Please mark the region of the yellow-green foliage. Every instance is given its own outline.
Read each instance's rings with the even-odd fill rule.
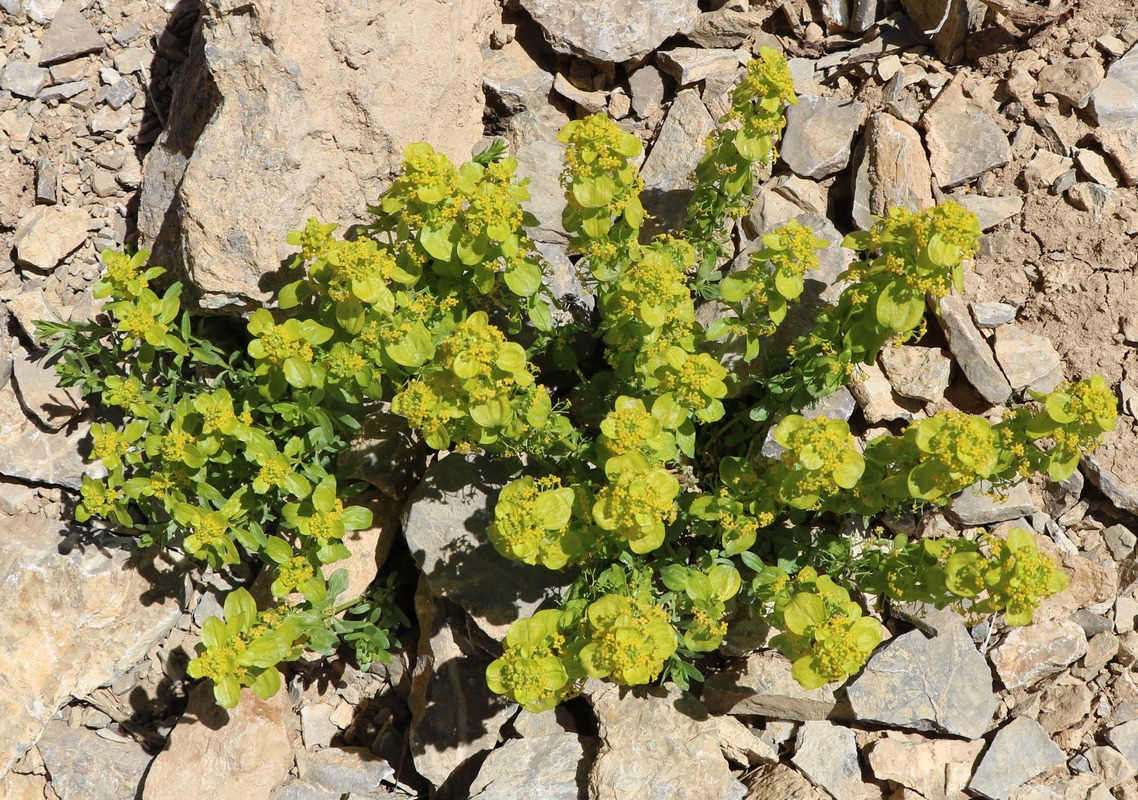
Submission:
[[[845,422],[798,413],[850,378],[856,363],[874,363],[882,347],[923,331],[927,298],[961,288],[965,261],[978,251],[976,219],[951,201],[919,214],[895,209],[843,243],[856,253],[837,305],[816,311],[796,339],[783,330],[825,243],[797,222],[769,232],[739,271],[727,270],[725,224],[746,211],[756,172],[774,157],[793,83],[782,56],[765,47],[747,72],[695,172],[697,184],[684,226],[670,235],[646,237],[638,139],[599,114],[565,126],[564,222],[579,275],[596,300],[600,323],[555,325],[542,262],[527,234],[529,190],[497,148],[457,167],[424,142],[408,146],[397,179],[372,208],[373,221],[346,240],[315,219],[288,237],[298,251],[275,308],[256,309],[231,337],[238,349],[224,352],[180,306],[180,283],[156,290],[162,269],[146,266],[147,254],[106,253],[95,295],[110,301],[97,323],[43,326],[63,354],[59,373],[108,411],[92,429],[92,457],[107,466],[106,479],[84,478],[77,520],[100,517],[152,544],[175,547],[216,568],[254,559],[270,571],[273,605],[259,612],[244,589],[228,596],[223,619],[209,619],[189,674],[213,679],[218,702],[231,706],[244,685],[267,697],[280,685],[276,665],[307,650],[328,654],[347,641],[361,662],[387,657],[396,614],[386,591],[336,604],[347,583],[344,570],[325,578],[323,567],[347,557],[344,533],[371,525],[371,513],[350,499],[363,488],[338,473],[337,456],[384,401],[433,448],[517,456],[527,465],[498,496],[487,536],[503,557],[572,574],[556,605],[513,623],[486,676],[491,689],[536,712],[575,694],[587,676],[632,686],[666,678],[688,687],[702,655],[760,619],[780,631],[770,642],[793,660],[793,675],[807,688],[845,679],[859,670],[882,638],[881,624],[851,598],[851,587],[882,598],[959,606],[1026,625],[1041,599],[1062,589],[1066,580],[1024,530],[1003,539],[917,541],[871,537],[854,550],[840,532],[846,518],[940,503],[982,479],[999,491],[1039,471],[1061,481],[1115,421],[1114,398],[1100,377],[1065,385],[1006,412],[1001,421],[946,411],[860,446]],[[703,299],[721,302],[721,316],[705,330],[695,313]],[[766,459],[754,445],[771,430],[783,454]],[[746,383],[724,365],[730,352],[743,355]],[[604,357],[576,359],[596,344]]]

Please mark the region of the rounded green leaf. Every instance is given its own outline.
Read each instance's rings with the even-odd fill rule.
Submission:
[[[809,593],[799,593],[794,596],[783,612],[784,622],[787,630],[797,635],[804,635],[816,625],[824,621],[827,616],[823,600],[817,595]]]

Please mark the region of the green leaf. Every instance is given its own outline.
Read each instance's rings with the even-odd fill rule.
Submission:
[[[241,692],[241,687],[236,677],[229,675],[214,683],[214,695],[218,705],[224,708],[233,708],[237,706],[240,700]]]
[[[895,280],[888,282],[877,297],[875,307],[876,318],[880,324],[896,332],[905,332],[913,329],[919,324],[924,312],[924,305],[920,297],[915,295],[899,281]]]
[[[787,630],[797,635],[804,635],[816,625],[824,621],[827,617],[823,600],[817,595],[809,593],[798,593],[792,599],[783,612],[784,621]]]
[[[818,673],[813,667],[814,655],[808,655],[795,660],[792,666],[791,675],[804,689],[811,690],[819,688],[829,682],[827,678]]]
[[[448,221],[437,229],[423,228],[419,234],[419,242],[427,253],[437,260],[446,262],[451,260],[454,253],[456,233],[456,222]]]
[[[265,669],[255,678],[250,687],[255,694],[263,700],[267,700],[274,696],[279,690],[281,686],[280,674],[278,670],[274,665]]]
[[[291,356],[286,358],[282,365],[282,371],[287,382],[292,386],[296,388],[304,388],[310,385],[312,378],[312,369],[310,364],[298,356]]]
[[[272,562],[279,565],[284,563],[293,557],[294,552],[291,546],[282,539],[276,536],[272,536],[267,539],[262,551]]]
[[[534,512],[541,520],[546,529],[554,531],[559,530],[568,524],[571,518],[575,495],[573,489],[569,487],[544,491],[538,497],[534,505]]]
[[[350,506],[341,511],[340,518],[347,530],[364,530],[372,526],[373,520],[373,514],[371,510],[361,506]]]
[[[246,630],[251,626],[257,615],[256,604],[251,595],[246,589],[240,588],[228,594],[224,602],[223,609],[226,623],[237,623],[238,630]]]
[[[586,178],[574,182],[571,189],[572,196],[584,209],[596,209],[608,206],[614,198],[617,186],[611,176],[605,174],[601,174],[594,177]]]
[[[503,277],[508,288],[516,295],[520,297],[528,297],[537,293],[541,287],[542,281],[542,274],[540,269],[537,265],[527,261],[522,261],[514,268],[506,271]]]

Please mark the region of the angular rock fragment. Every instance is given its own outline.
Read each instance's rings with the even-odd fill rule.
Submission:
[[[520,0],[521,6],[541,27],[547,42],[556,52],[585,57],[595,61],[617,63],[646,56],[676,32],[688,29],[701,13],[696,0],[658,0],[652,4],[651,13],[647,13],[637,0],[579,0],[570,4],[558,0]]]
[[[1017,196],[1003,197],[986,197],[982,195],[968,194],[954,198],[963,207],[976,216],[982,231],[988,231],[1003,222],[1019,215],[1023,209],[1023,199]]]
[[[772,651],[761,651],[722,672],[709,676],[704,686],[703,701],[712,713],[742,716],[755,715],[787,720],[818,720],[848,716],[848,709],[843,713],[832,689],[827,686],[809,690],[803,688],[790,674],[791,664],[786,658]]]
[[[991,658],[996,670],[1005,686],[1010,689],[1029,685],[1045,677],[1059,672],[1082,657],[1087,651],[1087,638],[1082,628],[1072,621],[1046,622],[1011,629],[999,646],[992,649]]]
[[[63,800],[120,800],[127,797],[134,797],[143,776],[154,758],[135,741],[114,741],[100,736],[94,731],[84,728],[72,728],[62,721],[53,721],[48,725],[36,746],[51,777],[52,790]]]
[[[1014,790],[1044,770],[1062,763],[1065,759],[1063,752],[1048,736],[1041,726],[1031,718],[1021,717],[1012,720],[998,731],[967,786],[973,793],[992,800],[1008,800]]]
[[[906,12],[920,30],[929,32],[936,54],[942,61],[951,62],[969,33],[979,28],[985,17],[987,8],[980,0],[968,0],[946,7],[937,0],[903,0],[902,4]]]
[[[953,626],[940,636],[930,639],[919,631],[911,631],[889,642],[870,659],[861,675],[848,685],[847,694],[855,719],[924,731],[937,731],[973,740],[983,735],[997,708],[997,701],[992,692],[990,671],[986,659],[980,654],[963,626]]]
[[[584,788],[578,780],[581,771],[581,762],[587,758],[586,743],[590,751],[595,750],[597,740],[589,739],[584,742],[577,734],[561,732],[541,736],[510,740],[487,757],[470,789],[469,800],[515,800],[519,798],[547,798],[551,800],[577,800]]]
[[[791,760],[812,782],[826,790],[836,800],[869,800],[873,788],[862,781],[854,734],[852,730],[823,721],[809,721],[802,725],[796,738],[794,754]]]
[[[874,743],[868,752],[868,762],[875,777],[879,780],[889,781],[911,789],[927,800],[965,800],[964,789],[971,775],[973,766],[984,746],[983,740],[965,741],[929,738],[917,735],[887,732],[886,737]]]
[[[900,395],[928,402],[939,400],[948,387],[951,370],[951,360],[946,352],[938,348],[910,346],[887,347],[882,350],[880,359],[893,390]]]
[[[1030,515],[1035,509],[1033,500],[1026,484],[1017,484],[999,494],[995,493],[990,483],[981,481],[962,492],[951,500],[947,510],[950,518],[961,525],[968,526],[988,525]]]
[[[875,364],[860,364],[854,378],[849,385],[849,389],[857,401],[867,422],[874,423],[890,420],[902,420],[907,421],[913,419],[913,410],[906,408],[898,403],[893,394],[893,387],[883,371]]]
[[[1138,119],[1138,45],[1134,45],[1124,56],[1113,63],[1107,71],[1105,77],[1094,90],[1089,99],[1090,108],[1097,123],[1101,126],[1114,129],[1132,128]]]
[[[958,297],[948,295],[940,299],[937,319],[946,335],[949,347],[969,382],[993,405],[999,405],[1006,401],[1011,393],[1011,387],[997,364],[987,343],[971,321],[965,303]]]
[[[293,764],[290,730],[292,713],[287,691],[280,691],[268,701],[261,700],[249,689],[243,689],[239,704],[230,710],[217,706],[210,682],[202,682],[191,691],[189,706],[171,734],[165,750],[154,761],[144,783],[141,800],[173,800],[190,796],[218,800],[245,800],[252,797],[266,797],[285,780]]]
[[[1034,92],[1038,95],[1052,94],[1079,108],[1085,107],[1091,95],[1105,76],[1102,67],[1097,58],[1085,57],[1047,65],[1039,73],[1037,77],[1038,82]]]
[[[748,791],[734,776],[720,751],[717,726],[699,701],[674,689],[646,689],[631,693],[613,685],[607,685],[590,698],[598,719],[602,744],[589,775],[589,796],[598,800],[626,800],[630,798],[684,798],[688,800],[741,800]]]
[[[931,168],[940,186],[946,189],[959,185],[978,177],[989,170],[1007,163],[1011,157],[1010,145],[1006,136],[984,111],[965,97],[959,82],[955,81],[944,89],[923,116],[921,123],[925,130]]]
[[[1063,370],[1061,358],[1049,339],[1031,334],[1013,324],[1008,324],[997,329],[994,344],[995,357],[1002,368],[1013,390],[1028,389],[1045,393],[1053,390],[1063,381]]]
[[[39,739],[47,724],[72,696],[82,698],[101,686],[111,684],[146,657],[147,652],[167,635],[182,612],[178,599],[184,590],[180,578],[156,567],[152,557],[132,558],[130,540],[47,519],[39,513],[4,518],[4,546],[0,550],[0,687],[0,777]],[[138,602],[141,595],[152,599],[148,606]],[[13,446],[0,428],[0,441]]]
[[[704,80],[714,75],[726,74],[733,75],[740,66],[738,56],[735,50],[722,48],[710,49],[691,47],[680,47],[665,51],[659,51],[656,55],[657,61],[663,71],[672,76],[680,87],[686,87]]]
[[[788,108],[786,113],[787,125],[780,150],[781,159],[798,175],[818,179],[826,177],[845,168],[850,161],[853,138],[866,118],[866,107],[863,103],[826,97],[800,96],[798,104]]]
[[[714,129],[714,122],[695,89],[686,89],[676,96],[641,171],[645,186],[641,198],[647,210],[656,217],[656,224],[664,230],[674,230],[682,221],[694,188],[691,175],[704,153],[703,142]]]
[[[30,63],[18,61],[9,61],[0,71],[0,90],[6,90],[15,96],[30,99],[34,99],[47,84],[49,79],[48,71]]]
[[[859,228],[867,231],[872,225],[872,217],[882,215],[889,207],[900,206],[913,211],[925,210],[934,204],[931,191],[932,174],[920,135],[909,125],[886,113],[871,114],[861,142],[853,158],[855,171],[853,217]]]
[[[69,0],[60,7],[43,37],[38,62],[41,67],[73,59],[80,56],[101,51],[104,46],[103,39],[85,17],[78,0]]]
[[[732,48],[737,47],[760,30],[768,16],[761,11],[740,11],[726,6],[716,11],[700,14],[684,35],[699,46],[706,48]]]
[[[23,219],[13,235],[12,243],[16,250],[18,263],[42,271],[52,270],[68,255],[82,245],[86,240],[88,233],[89,213],[81,208],[66,206],[39,206]]]

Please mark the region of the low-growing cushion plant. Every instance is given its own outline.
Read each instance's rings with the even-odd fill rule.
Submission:
[[[180,304],[181,283],[159,286],[164,270],[147,265],[147,253],[103,253],[106,270],[94,294],[109,301],[94,323],[43,326],[61,353],[60,376],[99,405],[92,450],[108,477],[84,479],[76,519],[96,518],[138,535],[142,544],[177,548],[217,570],[248,560],[270,571],[272,601],[260,608],[244,588],[229,594],[222,618],[207,620],[189,675],[212,678],[219,703],[233,705],[246,685],[265,698],[280,687],[277,664],[351,644],[361,665],[389,657],[396,622],[389,581],[366,596],[339,601],[347,576],[321,569],[348,556],[343,535],[371,525],[371,513],[350,501],[363,487],[337,473],[337,457],[378,409],[402,415],[432,449],[517,457],[526,466],[499,494],[486,535],[503,557],[571,574],[557,604],[515,622],[486,674],[490,689],[536,711],[576,694],[588,676],[626,685],[701,680],[700,660],[729,640],[735,650],[769,644],[793,660],[793,674],[806,688],[846,679],[862,667],[884,634],[874,612],[890,601],[918,601],[1028,624],[1041,599],[1064,588],[1066,579],[1026,531],[946,539],[890,537],[871,522],[876,515],[943,503],[980,480],[999,492],[1038,472],[1063,481],[1115,421],[1115,399],[1099,376],[1062,386],[991,418],[946,411],[862,443],[843,420],[800,413],[874,364],[882,348],[922,336],[929,302],[963,286],[964,263],[975,255],[980,232],[975,218],[950,201],[920,213],[894,209],[842,243],[855,253],[837,303],[806,313],[801,301],[824,240],[797,222],[764,233],[759,248],[732,260],[731,223],[747,211],[757,173],[774,158],[787,104],[796,102],[787,65],[768,47],[750,65],[698,166],[686,222],[671,234],[646,235],[638,139],[600,114],[571,122],[563,129],[565,224],[581,281],[595,299],[595,319],[574,322],[545,288],[546,267],[529,236],[528,190],[499,146],[458,167],[425,142],[408,146],[397,179],[371,209],[371,222],[346,239],[315,219],[287,239],[298,251],[274,307],[254,310],[235,346],[223,347]],[[761,455],[768,431],[782,454]]]

